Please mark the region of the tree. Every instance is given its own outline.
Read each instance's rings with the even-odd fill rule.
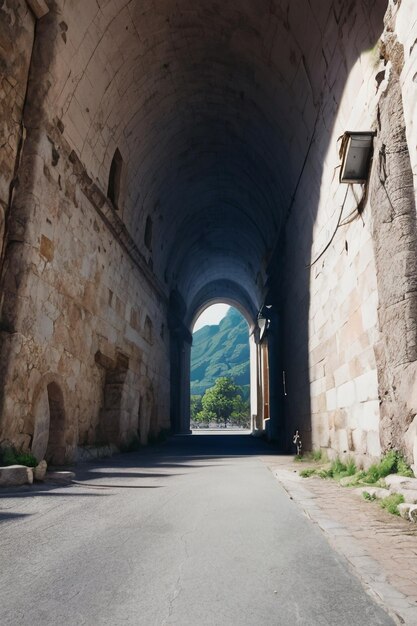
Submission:
[[[202,396],[200,395],[191,395],[190,402],[190,410],[191,420],[195,420],[198,413],[202,411]]]
[[[197,415],[201,419],[205,418],[204,421],[210,421],[214,418],[217,423],[223,422],[226,429],[228,421],[234,421],[231,416],[235,415],[236,420],[240,420],[244,404],[240,393],[241,389],[235,384],[232,378],[225,376],[217,379],[214,386],[209,389],[207,389],[202,399],[202,404],[203,410]]]

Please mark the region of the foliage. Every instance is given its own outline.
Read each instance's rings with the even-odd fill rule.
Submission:
[[[322,462],[327,462],[327,456],[324,450],[319,449],[311,452],[308,452],[294,457],[294,461],[299,462],[308,462],[313,461],[317,463]]]
[[[314,468],[306,468],[300,472],[300,476],[304,478],[307,478],[315,474],[316,473],[316,469]]]
[[[30,467],[35,467],[39,464],[35,456],[29,452],[18,451],[13,447],[9,447],[2,450],[0,455],[1,457],[0,464],[4,466],[17,465],[24,465]]]
[[[384,485],[383,479],[389,474],[396,473],[408,477],[413,477],[414,475],[411,469],[406,462],[403,456],[397,451],[392,450],[385,455],[379,463],[371,465],[367,471],[362,470],[358,471],[353,459],[349,459],[344,463],[338,458],[333,461],[329,467],[320,466],[315,468],[309,468],[300,472],[300,476],[305,477],[309,477],[315,475],[321,478],[332,478],[338,481],[349,476],[349,480],[343,482],[344,486],[353,486],[373,484]],[[363,497],[371,500],[376,499],[367,492],[364,492]],[[394,509],[396,505],[391,507],[391,501],[388,501],[386,508],[390,507]]]
[[[318,450],[316,450],[311,453],[312,459],[317,462],[324,460],[324,454],[322,450],[320,449]]]
[[[218,378],[214,386],[206,391],[199,402],[198,397],[192,395],[191,414],[193,421],[208,425],[211,422],[224,423],[225,428],[229,422],[241,426],[247,426],[249,418],[249,403],[242,399],[241,388],[235,384],[232,378],[227,376]],[[198,411],[200,404],[202,408]]]
[[[346,463],[343,462],[338,458],[331,463],[330,467],[310,468],[299,473],[303,477],[308,477],[312,475],[316,475],[322,478],[333,478],[337,480],[350,476],[354,476],[357,471],[357,469],[353,459],[348,459]]]
[[[367,491],[364,491],[362,494],[363,498],[368,501],[373,501],[376,499],[376,495],[375,494],[371,494]]]
[[[380,502],[380,506],[385,509],[392,514],[399,515],[398,505],[404,502],[404,498],[402,494],[395,493],[383,498]]]
[[[363,482],[373,484],[384,478],[390,474],[398,473],[399,474],[408,477],[413,477],[414,475],[412,471],[401,454],[397,451],[391,450],[383,457],[379,463],[371,465],[363,477]]]
[[[190,400],[190,408],[191,420],[195,420],[198,413],[202,412],[202,396],[200,395],[191,395]]]

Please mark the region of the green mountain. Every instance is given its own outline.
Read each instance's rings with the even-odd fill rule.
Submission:
[[[222,376],[231,376],[238,385],[244,387],[245,397],[249,396],[250,371],[249,366],[249,331],[247,322],[236,309],[230,308],[225,316],[218,325],[204,326],[193,334],[193,343],[191,355],[191,395],[203,395],[206,389],[214,385],[216,379]]]

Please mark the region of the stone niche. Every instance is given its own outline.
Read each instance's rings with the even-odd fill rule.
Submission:
[[[61,385],[53,380],[46,384],[43,384],[38,394],[33,414],[34,420],[33,437],[31,451],[39,461],[44,459],[51,465],[63,465],[74,460],[76,441],[75,431],[74,427],[67,418],[64,396]]]

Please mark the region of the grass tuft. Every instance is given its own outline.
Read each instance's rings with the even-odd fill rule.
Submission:
[[[374,501],[376,498],[375,494],[370,494],[369,492],[365,491],[362,494],[363,498],[368,501]]]
[[[404,498],[402,494],[395,493],[383,498],[380,502],[380,506],[385,509],[390,513],[396,515],[400,515],[398,508],[398,505],[404,502]]]
[[[307,468],[301,471],[300,472],[300,476],[304,478],[308,478],[316,473],[316,469],[314,468]]]
[[[376,483],[390,474],[394,474],[396,473],[408,477],[413,477],[414,475],[411,469],[401,454],[395,450],[391,450],[383,457],[379,463],[371,465],[363,478],[363,482],[372,484]]]

